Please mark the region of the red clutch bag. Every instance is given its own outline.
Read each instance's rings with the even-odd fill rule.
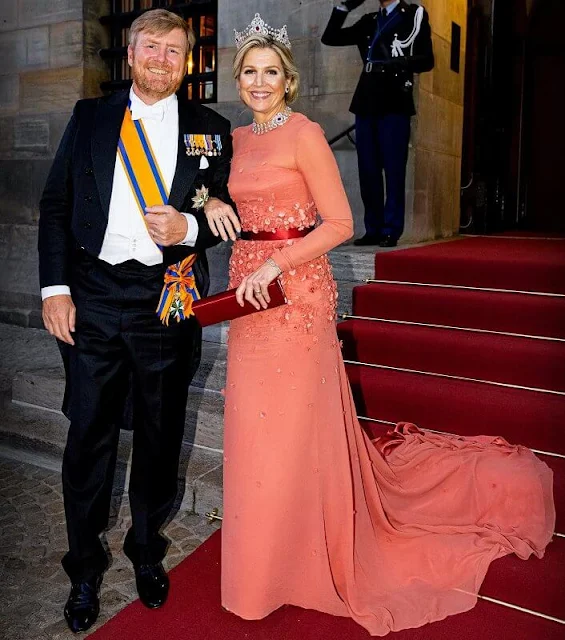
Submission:
[[[236,289],[232,289],[202,299],[194,302],[192,306],[192,310],[202,328],[203,327],[225,321],[231,320],[251,314],[266,310],[262,308],[258,310],[246,300],[242,308],[238,303],[235,295]],[[283,305],[287,302],[283,287],[278,278],[268,285],[268,290],[270,297],[270,301],[268,305],[268,309],[274,308]]]

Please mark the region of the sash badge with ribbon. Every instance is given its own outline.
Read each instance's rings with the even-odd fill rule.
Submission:
[[[141,120],[133,121],[129,103],[125,113],[118,145],[118,153],[142,217],[146,216],[145,207],[168,204],[169,194],[153,151]],[[192,302],[201,298],[197,289],[193,267],[198,255],[194,254],[167,268],[160,300],[156,311],[164,325],[168,325],[171,318],[179,322],[193,315]],[[157,244],[161,253],[164,248]]]

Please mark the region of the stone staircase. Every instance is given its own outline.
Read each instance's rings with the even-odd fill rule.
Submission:
[[[69,423],[60,411],[64,390],[64,373],[56,343],[44,330],[22,326],[0,323],[0,453],[13,456],[28,452],[47,457],[52,465],[60,465]],[[178,486],[183,488],[179,505],[181,509],[203,514],[217,508],[221,514],[222,494],[223,389],[225,378],[226,348],[226,325],[205,328],[202,362],[190,388]],[[354,285],[373,275],[374,249],[355,248],[350,244],[332,251],[331,258],[339,292],[339,313],[350,311],[351,291]],[[226,265],[229,248],[225,245],[212,250],[209,255],[213,292],[226,288]],[[127,486],[127,469],[131,446],[131,433],[121,432],[117,477],[122,486],[115,489],[122,492]]]

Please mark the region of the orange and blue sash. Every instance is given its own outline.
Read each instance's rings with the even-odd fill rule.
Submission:
[[[155,156],[141,120],[134,121],[131,115],[130,102],[124,116],[118,146],[118,153],[142,218],[146,216],[145,207],[167,204],[169,195]],[[192,266],[198,256],[194,254],[175,264],[168,267],[165,274],[165,281],[157,311],[162,322],[167,325],[172,317],[178,322],[193,315],[192,308],[193,301],[200,299]],[[162,252],[162,247],[157,245]]]

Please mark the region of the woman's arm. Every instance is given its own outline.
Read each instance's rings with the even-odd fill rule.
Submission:
[[[265,308],[270,300],[267,287],[282,271],[289,271],[302,264],[321,256],[351,237],[353,233],[353,223],[351,211],[334,156],[319,125],[308,121],[298,132],[296,159],[297,166],[309,188],[322,223],[306,236],[291,246],[275,251],[271,257],[253,273],[243,279],[236,292],[236,297],[240,305],[244,306],[244,300],[250,302],[256,309]]]
[[[324,254],[353,236],[353,221],[350,207],[335,158],[320,126],[312,122],[308,122],[300,129],[297,144],[296,163],[312,195],[317,210],[322,220],[322,224],[294,245],[275,251],[272,257],[282,271],[287,271]]]

